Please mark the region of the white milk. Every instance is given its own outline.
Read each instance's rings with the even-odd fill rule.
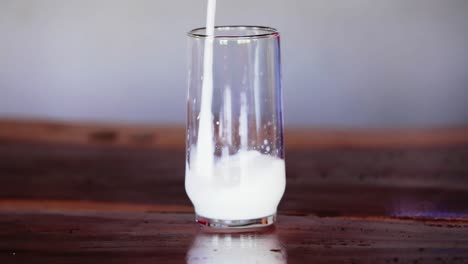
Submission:
[[[248,150],[248,114],[246,94],[241,94],[241,113],[239,117],[239,131],[241,139],[241,151],[235,155],[230,156],[227,150],[223,150],[223,156],[215,161],[214,152],[212,103],[213,91],[213,52],[216,0],[209,0],[208,5],[207,32],[204,54],[204,73],[200,116],[197,146],[191,146],[192,151],[190,162],[186,169],[186,191],[195,207],[196,213],[201,216],[213,219],[226,220],[246,220],[266,217],[275,214],[285,189],[285,161],[269,155],[264,155],[259,152]],[[231,89],[226,87],[224,98],[224,120],[219,124],[223,134],[228,140],[230,145],[232,142],[232,125],[233,117],[231,111]]]
[[[199,125],[198,140],[197,144],[204,147],[197,149],[197,155],[199,158],[199,165],[197,169],[204,172],[204,176],[210,176],[212,170],[213,162],[214,143],[213,140],[213,123],[212,108],[213,86],[213,45],[215,33],[215,24],[216,0],[208,0],[206,32],[207,37],[205,43],[204,53],[203,76],[202,92],[201,107]]]
[[[285,190],[285,161],[268,155],[263,155],[256,151],[242,151],[234,156],[229,156],[221,158],[215,163],[213,170],[213,177],[210,178],[199,174],[197,168],[198,163],[196,157],[192,157],[191,169],[186,171],[186,190],[195,207],[196,213],[201,216],[213,219],[230,220],[244,220],[261,218],[275,214],[279,203]]]

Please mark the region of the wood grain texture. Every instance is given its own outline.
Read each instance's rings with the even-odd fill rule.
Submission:
[[[287,191],[280,209],[284,213],[312,213],[320,215],[371,215],[464,217],[468,215],[468,165],[468,147],[457,147],[424,149],[404,148],[397,150],[373,149],[299,150],[287,151]],[[184,189],[184,150],[121,148],[113,148],[94,146],[21,144],[17,143],[2,143],[0,147],[0,199],[70,201],[89,201],[169,206],[191,206]]]
[[[57,213],[27,212],[0,213],[0,263],[174,263],[186,263],[187,259],[193,263],[243,263],[236,262],[233,253],[248,254],[252,263],[468,263],[468,223],[459,221],[423,221],[388,219],[376,219],[336,217],[296,216],[281,216],[276,229],[263,234],[251,234],[219,235],[202,233],[193,222],[193,216],[188,214],[126,213],[85,213],[65,212]],[[271,261],[270,255],[275,257],[275,262]]]
[[[184,146],[185,142],[185,131],[183,128],[174,126],[154,127],[139,125],[126,126],[122,125],[111,125],[91,123],[73,123],[46,121],[29,121],[7,120],[0,120],[0,140],[9,141],[39,143],[55,143],[85,145],[117,146],[138,147],[169,148],[179,148]]]
[[[185,128],[181,126],[163,126],[129,125],[86,123],[72,123],[52,121],[44,121],[12,120],[0,119],[0,140],[39,143],[58,143],[88,145],[97,145],[157,148],[185,148]],[[393,129],[353,129],[349,130],[339,129],[293,128],[287,128],[285,132],[287,147],[295,149],[360,147],[375,148],[426,147],[468,145],[468,127],[461,128],[417,129],[403,129],[397,130]]]
[[[118,127],[46,123],[0,122],[0,263],[187,263],[208,263],[224,263],[231,258],[228,252],[236,252],[242,256],[252,255],[260,263],[310,263],[468,263],[468,137],[463,129],[433,131],[400,135],[388,132],[347,132],[339,134],[306,131],[290,132],[287,151],[287,190],[280,207],[280,221],[275,230],[265,234],[221,235],[207,234],[200,231],[193,221],[193,210],[184,190],[184,148],[177,128]]]

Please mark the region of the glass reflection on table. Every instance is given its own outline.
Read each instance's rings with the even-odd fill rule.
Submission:
[[[187,254],[187,264],[193,264],[218,263],[239,263],[282,264],[287,263],[287,253],[285,248],[280,242],[277,234],[274,230],[266,233],[252,233],[230,234],[218,234],[208,233],[200,231],[197,235],[190,249]]]

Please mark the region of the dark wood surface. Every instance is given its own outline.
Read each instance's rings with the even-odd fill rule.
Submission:
[[[406,139],[392,139],[376,133],[371,141],[362,141],[362,136],[350,137],[335,144],[324,134],[321,138],[330,140],[327,144],[312,144],[320,133],[316,132],[306,147],[290,147],[287,152],[287,190],[280,207],[279,221],[274,230],[259,234],[208,234],[200,230],[193,220],[193,210],[184,190],[184,149],[176,144],[141,144],[142,140],[153,140],[155,137],[139,138],[135,145],[124,141],[113,144],[120,132],[106,129],[108,134],[92,132],[93,136],[83,137],[90,129],[78,132],[66,126],[57,126],[55,130],[75,131],[63,141],[48,140],[47,135],[35,139],[31,136],[15,138],[14,126],[8,124],[8,131],[0,132],[0,263],[186,263],[354,263],[468,263],[468,143],[468,134],[461,132],[435,136],[430,133],[421,134],[427,140],[414,144]],[[308,138],[289,136],[286,140],[303,142]],[[77,141],[73,138],[88,138],[91,142]],[[126,130],[143,136],[138,130]],[[240,262],[228,262],[237,257]]]

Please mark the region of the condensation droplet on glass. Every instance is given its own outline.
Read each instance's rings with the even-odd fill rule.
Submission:
[[[266,138],[264,141],[265,146],[266,145],[268,145],[268,140]]]
[[[200,115],[198,115],[197,118],[197,120],[200,120]]]
[[[218,125],[219,127],[220,123],[219,121],[218,121],[216,121],[216,125]]]

